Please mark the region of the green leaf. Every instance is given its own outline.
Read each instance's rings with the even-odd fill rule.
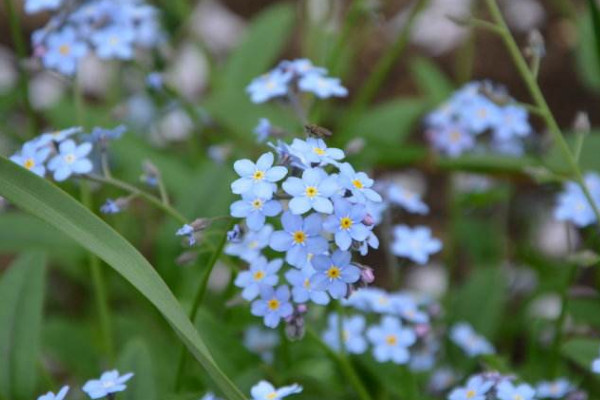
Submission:
[[[140,399],[149,400],[155,400],[158,398],[156,389],[153,364],[150,352],[145,342],[141,339],[135,339],[128,343],[119,358],[117,363],[121,373],[127,373],[132,372],[136,375],[129,381],[127,390],[119,396],[120,399],[129,400],[136,400]]]
[[[215,363],[207,347],[170,290],[155,270],[134,247],[108,225],[56,186],[4,158],[0,158],[0,194],[24,210],[39,217],[65,233],[103,260],[126,279],[160,311],[189,350],[202,365],[215,383],[229,399],[241,400],[245,398]]]
[[[590,12],[590,16],[592,23],[594,42],[595,47],[596,65],[600,67],[600,11],[598,5],[595,0],[587,0]]]
[[[433,105],[437,105],[445,101],[453,91],[454,87],[450,79],[440,70],[436,64],[429,60],[421,57],[411,60],[410,67],[409,65],[411,73],[420,89],[427,97]]]
[[[591,13],[583,13],[577,22],[578,34],[577,62],[578,71],[586,86],[591,88],[597,91],[600,90],[600,64],[598,60],[597,45],[598,39],[595,35]],[[593,0],[588,1],[593,2]]]
[[[597,156],[600,151],[600,131],[594,130],[585,136],[585,144],[581,149],[579,160],[579,165],[584,173],[591,170],[600,170],[600,158]],[[549,151],[544,158],[544,162],[548,169],[559,174],[570,175],[570,169],[565,161],[564,156],[558,146],[554,145]],[[567,136],[567,141],[572,149],[574,148],[575,138],[574,134]]]
[[[573,339],[566,342],[562,347],[561,351],[564,356],[577,364],[586,370],[590,369],[592,361],[598,356],[598,348],[600,347],[600,343],[598,340],[586,339]]]
[[[45,257],[43,253],[31,252],[19,256],[11,265],[0,281],[0,357],[2,366],[0,370],[0,395],[7,399],[22,400],[33,398],[37,376],[38,351],[40,347],[44,292],[45,262]]]

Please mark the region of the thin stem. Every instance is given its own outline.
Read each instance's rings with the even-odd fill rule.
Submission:
[[[108,152],[106,146],[106,144],[101,144],[100,157],[101,167],[104,177],[108,178],[112,178],[112,176],[108,160]]]
[[[157,175],[158,188],[162,203],[168,206],[170,205],[170,202],[167,190],[166,189],[162,175],[159,171]]]
[[[302,125],[306,125],[308,122],[308,118],[307,113],[300,100],[297,94],[292,91],[288,92],[288,98],[293,110],[300,121]]]
[[[502,30],[501,36],[509,53],[513,60],[535,103],[540,111],[540,115],[544,120],[553,138],[566,160],[574,179],[581,188],[587,200],[591,206],[598,222],[600,222],[600,211],[585,183],[583,176],[575,158],[568,145],[558,124],[553,115],[537,82],[509,29],[495,0],[486,0],[486,4],[495,23]]]
[[[186,224],[188,220],[176,210],[169,205],[164,203],[156,197],[134,186],[120,180],[114,178],[110,178],[89,174],[81,176],[84,178],[93,181],[113,186],[119,188],[132,194],[143,198],[175,219],[182,224]]]

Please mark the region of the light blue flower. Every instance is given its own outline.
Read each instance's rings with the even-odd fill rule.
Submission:
[[[50,33],[47,37],[46,50],[42,57],[42,62],[46,68],[54,69],[65,75],[72,75],[76,72],[79,60],[87,54],[88,48],[86,44],[78,36],[75,30],[68,26],[59,31]]]
[[[427,337],[422,345],[417,350],[411,351],[411,355],[409,365],[410,370],[415,372],[430,371],[434,368],[437,360],[436,355],[440,347],[440,343],[436,337]]]
[[[278,326],[281,319],[286,318],[291,316],[293,312],[293,308],[290,302],[290,293],[289,289],[285,284],[276,289],[270,286],[263,286],[260,290],[260,299],[254,301],[251,306],[251,314],[257,316],[262,316],[265,326],[272,328],[274,328]]]
[[[366,210],[363,204],[353,204],[342,198],[336,198],[334,201],[334,215],[328,216],[323,225],[324,229],[329,232],[334,233],[335,244],[342,250],[347,250],[351,247],[353,239],[359,242],[366,240],[371,231],[362,223],[366,216]]]
[[[306,140],[294,139],[290,147],[290,149],[294,155],[298,157],[307,167],[315,166],[322,166],[330,164],[336,164],[336,162],[342,160],[345,156],[344,152],[340,149],[336,148],[328,148],[323,140],[319,138],[307,138]]]
[[[456,157],[468,150],[475,148],[475,139],[472,134],[467,131],[466,128],[461,125],[454,123],[430,129],[427,133],[428,138],[432,146],[440,152],[451,157]]]
[[[323,75],[327,73],[327,71],[325,68],[319,67],[314,66],[310,60],[305,58],[303,59],[298,59],[290,61],[286,60],[283,61],[277,66],[284,71],[292,72],[297,76],[303,76],[309,74],[319,74]]]
[[[249,301],[253,300],[260,294],[260,289],[264,286],[275,286],[278,282],[279,278],[277,274],[283,264],[283,260],[277,259],[268,262],[266,258],[262,256],[252,261],[249,266],[249,270],[240,272],[234,282],[236,287],[243,288],[242,295],[243,298]]]
[[[103,29],[95,32],[91,35],[90,40],[95,46],[95,51],[98,57],[102,59],[115,59],[128,60],[133,58],[134,52],[133,44],[135,37],[134,32],[130,29],[120,26],[116,26]]]
[[[497,392],[497,396],[499,400],[534,400],[536,392],[530,385],[524,383],[518,385],[514,385],[510,382],[505,380],[499,383],[496,388]]]
[[[491,151],[499,154],[512,156],[514,157],[524,155],[525,149],[523,142],[517,138],[513,138],[506,140],[500,140],[493,136],[490,146]]]
[[[481,376],[474,376],[468,380],[466,387],[463,387],[455,389],[449,394],[448,399],[451,400],[486,400],[486,394],[489,392],[493,385],[493,382],[484,380]]]
[[[45,394],[38,397],[37,400],[63,400],[66,396],[69,390],[69,386],[63,386],[56,395],[52,392],[49,392]]]
[[[98,399],[114,393],[121,392],[127,389],[125,383],[135,374],[129,373],[120,376],[117,370],[103,372],[99,380],[90,380],[86,382],[82,389],[91,399]]]
[[[118,203],[118,202],[110,198],[106,200],[106,201],[100,208],[101,213],[106,214],[115,214],[119,213],[123,210],[122,209]],[[184,228],[181,228],[181,229],[176,232],[178,232]],[[189,225],[185,225],[183,226],[188,226],[189,228]]]
[[[325,305],[329,303],[329,297],[325,291],[319,290],[315,290],[312,286],[310,279],[314,275],[315,270],[309,263],[300,270],[292,269],[286,272],[285,276],[287,280],[292,286],[292,294],[294,302],[299,303],[305,303],[310,300],[316,304]]]
[[[596,374],[600,374],[600,357],[596,358],[592,361],[591,368],[592,372]]]
[[[536,385],[536,394],[538,398],[543,398],[561,399],[574,389],[573,385],[565,378],[561,378],[551,381],[542,381]]]
[[[266,217],[273,217],[279,214],[282,209],[280,202],[275,200],[269,200],[250,194],[242,194],[242,200],[235,201],[230,207],[230,213],[233,217],[240,218],[246,218],[246,223],[249,229],[256,231],[262,228],[265,223]]]
[[[350,190],[357,201],[364,203],[367,200],[374,202],[381,202],[382,198],[376,191],[372,189],[374,182],[365,172],[356,172],[352,166],[348,163],[344,163],[339,166],[340,172],[339,179],[343,188]]]
[[[447,125],[454,121],[457,110],[456,101],[448,100],[431,113],[426,117],[425,122],[429,125],[435,127],[439,127]]]
[[[294,394],[301,393],[303,388],[298,384],[294,384],[289,386],[285,386],[277,389],[270,383],[266,381],[262,380],[256,385],[251,388],[251,392],[252,400],[279,400]]]
[[[260,256],[262,249],[268,246],[274,228],[269,224],[265,224],[260,230],[247,232],[239,242],[233,242],[228,244],[225,249],[225,254],[237,256],[247,262],[251,262],[255,259]]]
[[[339,187],[336,176],[328,176],[325,171],[320,168],[310,168],[303,171],[302,178],[292,177],[287,178],[282,185],[284,191],[293,197],[289,203],[289,208],[292,213],[297,214],[303,214],[311,209],[322,213],[329,214],[333,212],[333,204],[329,198],[335,194]]]
[[[327,290],[333,299],[339,299],[346,296],[348,289],[348,285],[357,282],[360,278],[360,269],[351,264],[351,253],[345,251],[337,250],[330,256],[320,255],[314,256],[311,262],[316,272],[311,279],[312,286],[317,290]]]
[[[429,317],[427,313],[419,310],[418,305],[413,297],[407,295],[401,294],[396,294],[391,297],[391,307],[395,314],[412,323],[419,324],[424,324],[429,322]]]
[[[504,141],[517,137],[524,137],[529,135],[532,129],[528,121],[528,114],[527,110],[519,106],[509,104],[501,108],[500,109],[500,117],[498,122],[493,128],[493,134],[496,139]]]
[[[86,158],[92,149],[92,145],[86,142],[78,145],[72,140],[65,140],[59,144],[58,154],[51,159],[48,164],[48,169],[54,172],[53,176],[56,181],[64,181],[73,174],[83,174],[91,172],[93,168],[93,166],[90,160]]]
[[[107,142],[111,140],[115,140],[120,138],[128,129],[123,125],[119,125],[114,128],[110,129],[98,127],[94,127],[90,135],[89,140],[95,143],[98,142]]]
[[[256,196],[266,199],[271,199],[273,194],[276,190],[276,185],[273,183],[282,179],[287,173],[287,168],[280,166],[273,167],[274,157],[272,153],[268,152],[260,156],[256,164],[247,159],[238,160],[234,164],[234,168],[240,177],[230,185],[233,193],[238,194],[252,193]]]
[[[256,136],[259,143],[261,143],[267,140],[267,139],[270,135],[272,130],[272,126],[268,118],[260,118],[258,125],[254,128],[253,132]]]
[[[475,357],[480,355],[491,354],[495,352],[494,347],[482,336],[476,333],[470,324],[464,322],[460,322],[451,327],[449,337],[457,345],[470,357]]]
[[[318,98],[340,97],[344,97],[348,95],[348,90],[341,85],[340,79],[324,76],[318,73],[309,73],[300,78],[298,82],[298,86],[301,91],[314,93]]]
[[[580,186],[574,182],[566,182],[564,189],[557,197],[557,204],[554,210],[554,215],[557,220],[564,221],[569,221],[580,227],[584,227],[596,222],[596,218],[593,210]],[[585,183],[587,188],[590,192],[595,203],[600,207],[600,175],[593,173],[587,173],[584,178]]]
[[[268,363],[272,363],[274,354],[273,353],[274,348],[279,344],[280,336],[274,331],[265,329],[256,325],[254,325],[247,328],[244,332],[244,337],[243,341],[244,345],[248,350],[261,356],[262,360]]]
[[[162,73],[155,71],[150,73],[146,76],[146,85],[150,88],[157,91],[163,89],[164,85],[164,78]]]
[[[292,75],[290,72],[286,72],[278,69],[274,69],[266,74],[254,79],[245,90],[250,96],[252,102],[257,103],[262,103],[274,98],[287,95]]]
[[[328,248],[328,244],[326,239],[320,235],[322,227],[322,218],[317,214],[312,214],[303,219],[302,217],[285,211],[281,219],[284,230],[274,232],[271,237],[269,243],[270,247],[279,252],[286,252],[286,262],[296,267],[301,268],[305,265],[310,257],[324,253]]]
[[[185,224],[183,226],[176,231],[176,236],[186,236],[188,240],[188,244],[189,246],[193,246],[196,242],[195,234],[194,233],[194,229],[191,225]]]
[[[406,364],[409,360],[410,355],[408,348],[416,342],[416,336],[413,330],[408,328],[403,328],[401,321],[397,318],[390,316],[384,316],[379,325],[372,326],[367,331],[367,337],[373,345],[373,356],[379,362],[386,362],[391,361],[397,364]]]
[[[39,176],[44,177],[46,170],[44,164],[50,154],[51,149],[47,147],[40,148],[34,143],[25,143],[22,148],[21,151],[10,157],[10,160]]]
[[[436,393],[440,393],[445,391],[452,386],[457,379],[457,374],[451,369],[446,367],[442,367],[434,371],[430,378],[427,386],[432,392]]]
[[[62,4],[62,0],[25,0],[24,9],[27,14],[32,14],[37,13],[48,10],[55,10],[59,8]]]
[[[205,394],[200,400],[224,400],[218,397],[213,393],[211,392],[209,392]]]
[[[411,213],[425,215],[429,213],[429,208],[422,200],[420,195],[407,189],[400,185],[393,184],[388,187],[387,195],[390,203],[398,205],[407,211]]]
[[[391,247],[393,253],[397,256],[407,258],[419,264],[425,264],[429,259],[430,255],[439,251],[443,248],[440,240],[432,237],[430,228],[423,226],[419,226],[412,229],[405,225],[399,225],[394,228],[394,241]]]
[[[477,95],[472,98],[470,102],[466,104],[458,110],[458,118],[461,124],[470,132],[477,135],[494,128],[500,124],[502,120],[502,115],[499,107],[485,96],[481,95]]]
[[[45,146],[51,143],[59,144],[68,138],[83,131],[82,127],[72,127],[66,129],[50,132],[44,133],[37,138],[31,141],[35,143],[39,147]]]
[[[342,333],[341,338],[343,342],[345,350],[349,353],[354,354],[361,354],[365,352],[368,346],[364,334],[366,323],[365,318],[361,315],[356,315],[342,319]],[[334,313],[329,315],[327,329],[323,334],[323,341],[336,351],[340,351],[340,340],[338,315]]]

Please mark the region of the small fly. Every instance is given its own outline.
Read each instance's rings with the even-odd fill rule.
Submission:
[[[304,127],[305,133],[311,136],[319,138],[324,138],[331,137],[333,133],[329,130],[323,127],[319,126],[315,124],[306,124]]]

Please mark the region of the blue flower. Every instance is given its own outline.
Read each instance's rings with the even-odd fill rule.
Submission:
[[[457,345],[470,357],[475,357],[479,355],[489,354],[493,354],[495,350],[491,344],[483,337],[476,333],[470,324],[463,322],[454,325],[450,330],[450,339]]]
[[[566,378],[560,378],[553,381],[544,381],[537,384],[536,389],[536,395],[541,398],[546,398],[561,399],[573,390],[573,386]]]
[[[185,224],[183,226],[176,231],[176,236],[187,236],[189,246],[193,246],[196,242],[196,240],[194,232],[194,228],[191,225]]]
[[[264,142],[270,135],[272,130],[272,126],[268,118],[260,118],[258,125],[254,128],[253,132],[256,136],[259,143]]]
[[[344,97],[348,95],[348,90],[341,85],[340,79],[336,78],[326,77],[318,73],[310,73],[303,76],[298,82],[299,89],[305,92],[311,92],[320,98],[328,98],[333,96],[338,97]]]
[[[46,68],[54,69],[65,75],[73,75],[76,71],[79,60],[87,54],[88,48],[86,44],[78,37],[76,31],[72,28],[68,26],[59,31],[48,34],[47,41],[47,48],[42,57],[42,62]]]
[[[211,392],[209,392],[205,394],[200,400],[224,400],[218,397],[213,393]]]
[[[241,225],[235,224],[232,229],[227,232],[227,241],[230,242],[239,242],[241,239],[242,234],[240,226]]]
[[[390,316],[384,316],[379,325],[370,327],[367,331],[367,336],[373,345],[373,356],[379,362],[386,362],[391,361],[397,364],[405,364],[409,361],[410,354],[407,348],[416,342],[416,336],[412,329],[402,327],[401,321],[397,318]]]
[[[596,374],[600,374],[600,357],[593,359],[591,366],[591,370]]]
[[[486,394],[489,392],[493,385],[493,382],[484,380],[481,376],[474,376],[468,380],[466,387],[454,389],[449,395],[448,398],[450,400],[486,400]]]
[[[251,306],[251,313],[256,316],[262,316],[265,326],[272,328],[274,328],[278,326],[281,319],[291,316],[293,312],[293,308],[290,302],[290,292],[288,286],[282,285],[276,289],[270,286],[265,286],[261,287],[260,292],[261,298],[253,302]]]
[[[348,250],[352,244],[352,239],[361,242],[366,240],[369,235],[370,231],[362,222],[366,216],[366,208],[361,204],[350,204],[347,200],[340,198],[334,199],[334,215],[329,216],[325,221],[323,227],[329,232],[334,233],[335,243],[342,250]]]
[[[115,214],[119,213],[123,210],[122,209],[118,203],[118,202],[112,199],[107,199],[106,201],[100,208],[101,213],[106,214]],[[181,229],[177,231],[177,235],[179,235],[179,231],[181,231]],[[189,227],[189,225],[184,225],[185,228],[185,226]]]
[[[251,388],[251,392],[252,400],[279,400],[289,396],[293,394],[302,393],[302,388],[299,384],[294,384],[289,386],[285,386],[277,389],[270,383],[266,381],[262,380],[256,385]]]
[[[246,233],[241,241],[229,243],[225,249],[225,254],[232,255],[239,257],[245,261],[250,262],[260,256],[261,250],[268,246],[273,230],[273,226],[267,224],[257,231],[250,231]]]
[[[333,213],[333,204],[329,198],[336,193],[339,187],[335,176],[329,176],[321,168],[310,168],[303,171],[302,178],[292,177],[287,178],[282,185],[284,191],[293,197],[289,203],[289,207],[292,213],[297,214],[302,214],[312,209],[318,212],[329,214]]]
[[[160,90],[163,88],[164,84],[164,79],[163,75],[159,72],[150,72],[146,77],[146,85],[150,88],[154,90]]]
[[[497,385],[497,396],[499,400],[533,400],[536,393],[534,389],[530,385],[526,384],[513,385],[510,381],[503,381]]]
[[[279,252],[286,252],[286,262],[301,269],[305,265],[310,257],[324,253],[328,248],[327,240],[320,235],[322,227],[322,222],[321,217],[317,214],[311,214],[304,219],[300,216],[285,211],[281,219],[284,230],[274,232],[271,237],[269,243],[270,247]]]
[[[90,140],[93,142],[107,142],[111,140],[115,140],[120,138],[127,130],[127,129],[124,125],[120,125],[112,129],[109,129],[97,127],[93,129],[90,135]]]
[[[563,192],[558,195],[557,204],[554,211],[554,215],[557,220],[566,221],[570,221],[581,228],[596,222],[596,218],[593,210],[580,186],[574,182],[566,182]],[[600,176],[594,173],[587,173],[584,178],[585,183],[587,188],[590,192],[596,204],[600,207]]]
[[[305,303],[310,300],[316,304],[325,305],[329,303],[329,297],[325,291],[319,290],[315,290],[312,286],[310,279],[314,275],[315,270],[309,263],[300,270],[292,269],[286,272],[285,276],[287,280],[292,286],[292,294],[294,302],[299,303]]]
[[[90,380],[86,382],[82,389],[91,399],[98,399],[111,394],[124,391],[126,387],[125,383],[135,374],[130,373],[120,376],[117,370],[103,372],[99,380]]]
[[[399,206],[411,213],[425,215],[429,213],[429,207],[422,201],[421,197],[416,193],[406,189],[400,185],[393,184],[389,186],[387,194],[390,202]]]
[[[48,169],[54,172],[54,179],[57,181],[63,181],[73,174],[83,174],[91,172],[93,168],[91,161],[86,158],[92,149],[92,145],[89,143],[83,143],[78,145],[72,140],[65,140],[59,144],[59,153],[50,160],[48,164]]]
[[[428,314],[418,309],[418,306],[415,300],[411,296],[397,294],[391,297],[391,304],[392,308],[397,315],[410,322],[417,324],[424,324],[429,322],[429,318]]]
[[[351,253],[346,251],[336,250],[331,256],[319,255],[312,258],[312,264],[316,272],[311,279],[311,283],[316,290],[327,290],[333,299],[339,299],[346,296],[348,289],[348,285],[357,282],[360,277],[360,269],[351,264]]]
[[[256,298],[260,293],[260,289],[264,286],[275,286],[278,282],[279,279],[277,273],[283,264],[283,260],[277,259],[267,262],[266,258],[262,256],[252,261],[249,266],[249,270],[240,272],[236,278],[235,283],[236,286],[244,289],[242,292],[242,297],[247,300],[250,301]]]
[[[135,38],[134,32],[130,29],[115,26],[100,30],[93,33],[90,38],[95,47],[95,51],[99,58],[104,59],[116,59],[127,60],[133,58],[133,42]]]
[[[44,164],[49,155],[51,150],[48,147],[40,148],[34,143],[29,142],[24,144],[20,152],[10,157],[10,160],[34,173],[39,176],[44,177],[46,170]]]
[[[282,61],[277,67],[283,70],[294,73],[297,76],[303,76],[309,74],[319,74],[323,75],[327,73],[327,71],[325,68],[319,67],[314,66],[310,60],[306,59],[297,59],[292,61],[286,60]]]
[[[80,127],[72,127],[66,129],[50,132],[44,133],[36,139],[32,140],[36,145],[40,147],[45,146],[51,143],[55,143],[59,144],[71,136],[80,133],[84,130]]]
[[[341,149],[335,148],[328,148],[324,141],[318,138],[307,138],[306,140],[294,139],[290,148],[293,154],[299,158],[304,165],[311,167],[313,163],[320,167],[328,164],[334,164],[345,157],[344,153]]]
[[[38,397],[37,400],[63,400],[66,396],[66,395],[69,390],[69,386],[63,386],[56,395],[52,392],[49,392],[45,394]]]
[[[278,334],[271,330],[267,330],[259,326],[254,325],[247,328],[244,332],[244,337],[243,342],[245,347],[252,352],[260,355],[263,361],[270,363],[273,361],[273,349],[279,344],[280,338]]]
[[[241,177],[233,182],[231,186],[233,193],[238,194],[252,193],[256,196],[266,199],[270,199],[276,190],[276,185],[273,183],[282,179],[287,173],[287,168],[280,166],[273,167],[274,157],[272,153],[268,152],[260,156],[256,164],[247,159],[238,160],[234,164],[234,169]]]
[[[428,137],[433,147],[439,151],[451,157],[457,157],[466,151],[474,148],[475,144],[475,139],[471,133],[467,132],[465,128],[461,125],[453,123],[428,130]]]
[[[352,166],[348,163],[344,163],[339,166],[340,172],[340,180],[341,184],[345,189],[350,190],[353,196],[360,202],[364,202],[367,200],[374,202],[381,202],[382,198],[376,191],[371,188],[375,182],[364,172],[356,172]]]
[[[242,194],[243,199],[235,202],[230,206],[230,213],[233,217],[240,218],[246,218],[246,223],[249,229],[256,231],[262,228],[265,223],[266,217],[272,217],[278,215],[282,209],[280,202],[273,200],[269,200],[249,194]]]
[[[365,318],[361,315],[357,315],[342,319],[342,333],[341,337],[343,341],[344,347],[347,352],[353,354],[361,354],[365,352],[368,346],[364,334],[366,323]],[[340,340],[338,315],[334,313],[329,315],[327,329],[323,334],[323,339],[333,350],[340,351]]]
[[[55,10],[59,8],[62,4],[62,0],[25,0],[24,9],[27,14],[32,14],[37,13],[48,10]]]
[[[408,258],[419,264],[425,264],[429,259],[430,255],[441,250],[442,244],[440,240],[432,237],[431,231],[428,227],[422,226],[416,227],[412,229],[405,225],[399,225],[394,228],[394,241],[392,244],[392,251],[396,256]]]
[[[466,104],[458,110],[458,115],[460,123],[470,132],[474,134],[480,134],[489,129],[492,129],[500,124],[502,120],[501,112],[499,107],[486,97],[482,95],[476,95]]]
[[[250,96],[253,103],[262,103],[276,97],[280,97],[285,95],[288,93],[289,85],[293,74],[277,69],[275,69],[266,74],[254,79],[245,90]]]
[[[531,127],[528,121],[528,111],[522,107],[514,105],[508,105],[500,108],[500,116],[499,123],[493,127],[493,133],[495,139],[504,141],[509,140],[515,137],[525,137],[531,133]]]

